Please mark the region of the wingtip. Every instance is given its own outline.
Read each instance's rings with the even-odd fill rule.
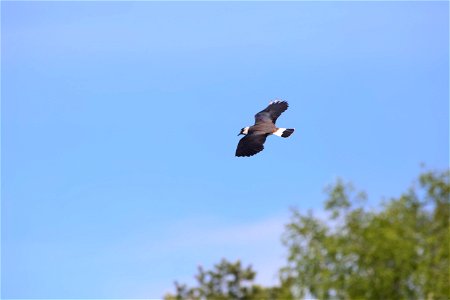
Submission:
[[[257,151],[257,153],[249,154],[243,154],[241,153],[242,154],[235,153],[235,157],[251,157],[258,153]]]
[[[272,100],[274,101],[269,102],[269,105],[279,103],[286,103],[284,104],[288,105],[288,102],[284,100],[280,99],[275,99],[277,100]]]

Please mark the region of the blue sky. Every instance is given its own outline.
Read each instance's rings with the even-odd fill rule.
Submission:
[[[284,260],[280,237],[289,216],[289,207],[295,206],[304,212],[311,208],[320,214],[324,187],[340,176],[368,192],[371,205],[376,206],[380,199],[398,195],[410,185],[425,163],[428,168],[448,168],[449,29],[448,2],[187,2],[35,2],[2,2],[1,79],[2,97],[2,298],[159,298],[172,289],[174,280],[190,283],[198,265],[209,267],[224,257],[253,265],[258,273],[257,281],[266,284],[276,283],[276,272]],[[253,116],[275,98],[287,100],[291,107],[277,120],[280,126],[297,128],[289,140],[270,136],[263,152],[252,158],[234,158],[240,128],[253,123]]]

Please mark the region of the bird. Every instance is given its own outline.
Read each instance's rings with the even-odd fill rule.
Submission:
[[[285,138],[289,137],[293,133],[295,129],[291,128],[277,128],[275,124],[279,116],[288,109],[288,102],[280,100],[275,100],[270,102],[266,108],[255,115],[255,124],[252,126],[242,128],[238,135],[245,135],[238,143],[235,156],[240,157],[249,157],[255,155],[263,150],[266,139],[269,135],[276,135]]]

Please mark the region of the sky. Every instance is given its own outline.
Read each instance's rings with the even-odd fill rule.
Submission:
[[[192,284],[199,265],[209,268],[223,258],[252,265],[258,274],[255,282],[268,285],[277,283],[277,270],[283,265],[287,251],[280,243],[284,225],[289,221],[291,207],[323,213],[324,187],[342,178],[368,193],[370,205],[376,208],[381,200],[401,195],[424,169],[448,169],[449,137],[449,2],[70,2],[1,2],[1,259],[1,298],[159,298],[174,289],[173,280]],[[288,100],[290,107],[277,121],[277,126],[297,128],[290,138],[269,137],[262,152],[251,158],[234,157],[240,129],[253,124],[254,115],[275,99]]]

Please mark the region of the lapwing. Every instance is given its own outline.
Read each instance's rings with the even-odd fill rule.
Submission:
[[[276,100],[269,103],[269,105],[263,110],[255,115],[255,123],[253,126],[242,128],[238,135],[245,135],[239,142],[236,151],[236,156],[241,157],[245,156],[246,157],[252,156],[262,151],[267,137],[273,134],[285,138],[289,137],[294,131],[294,129],[281,128],[277,128],[275,124],[277,119],[288,108],[288,104],[286,101]]]

